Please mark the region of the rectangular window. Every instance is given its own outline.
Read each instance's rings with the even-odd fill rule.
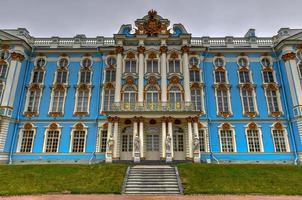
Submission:
[[[131,152],[133,148],[133,136],[131,135],[122,135],[122,152]]]
[[[45,152],[47,152],[54,153],[58,151],[59,137],[59,132],[58,130],[52,131],[53,130],[48,130],[46,134]]]
[[[80,83],[86,84],[90,84],[91,80],[91,71],[84,70],[86,71],[81,71],[80,74]]]
[[[2,98],[4,91],[4,85],[2,84],[0,84],[0,106],[2,102]]]
[[[240,83],[250,83],[250,79],[249,72],[247,71],[240,71],[239,73]]]
[[[190,70],[190,82],[200,82],[200,75],[199,71],[194,70]]]
[[[202,103],[201,90],[199,89],[192,89],[191,92],[191,101],[194,106],[194,110],[198,111],[202,111]]]
[[[216,71],[215,74],[215,82],[218,83],[226,83],[226,76],[225,71]]]
[[[61,84],[63,84],[67,83],[67,71],[59,71],[57,72],[56,83]]]
[[[113,89],[108,89],[110,90],[105,90],[104,99],[104,111],[108,111],[111,110],[112,103],[114,102],[114,98],[115,92]]]
[[[76,130],[78,131],[73,131],[73,135],[72,148],[72,152],[84,152],[85,150],[85,145],[86,135],[85,131],[81,130]]]
[[[269,112],[279,112],[280,110],[278,100],[277,91],[271,90],[266,90],[267,99],[269,110]]]
[[[273,140],[276,153],[277,152],[287,152],[287,145],[285,131],[283,130],[273,130]]]
[[[217,90],[218,112],[229,112],[229,106],[228,95],[228,91],[226,90]]]
[[[184,138],[182,134],[178,134],[180,135],[173,135],[173,147],[174,151],[184,151]]]
[[[43,83],[43,81],[44,71],[35,71],[33,75],[33,79],[32,83]]]
[[[158,73],[158,60],[147,60],[147,73]]]
[[[85,90],[79,90],[78,93],[77,99],[77,103],[76,112],[88,112],[89,96],[89,91]]]
[[[136,73],[136,60],[126,60],[125,63],[125,72],[130,73]]]
[[[180,60],[169,60],[169,73],[180,73]]]
[[[107,70],[106,73],[106,82],[114,82],[116,78],[116,74],[115,70]]]
[[[2,79],[6,78],[7,70],[8,69],[7,64],[0,64],[0,78]]]
[[[57,90],[59,91],[54,91],[53,94],[52,104],[52,108],[51,112],[63,112],[64,99],[65,95],[65,91],[63,90]]]
[[[221,152],[233,152],[235,151],[234,144],[233,131],[231,130],[220,130],[220,136],[221,148]]]
[[[199,132],[199,140],[200,148],[200,152],[206,152],[206,140],[205,131],[202,129],[200,129]]]
[[[101,141],[100,148],[100,152],[106,152],[107,144],[107,130],[102,130],[101,133],[101,138],[100,143]]]
[[[276,82],[274,80],[274,76],[272,71],[264,71],[263,73],[264,83],[271,83]]]
[[[151,134],[147,135],[147,151],[159,151],[159,135],[154,134]]]
[[[32,130],[23,130],[22,133],[22,137],[20,141],[21,142],[20,147],[20,152],[25,153],[31,152],[32,151],[34,136],[34,131]]]
[[[249,152],[259,152],[261,151],[260,142],[260,135],[258,130],[247,130],[247,138],[249,150]]]
[[[242,99],[244,112],[255,112],[254,99],[253,95],[253,91],[249,90],[242,90]]]
[[[38,112],[38,110],[40,102],[41,91],[39,90],[32,90],[34,91],[29,91],[29,95],[28,102],[27,110],[25,111],[30,112]]]

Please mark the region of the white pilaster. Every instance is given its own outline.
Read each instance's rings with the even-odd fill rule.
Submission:
[[[163,102],[167,102],[167,53],[166,53],[168,49],[167,48],[166,46],[161,46],[160,51],[161,51],[161,55],[160,59],[161,67],[160,66],[161,72],[161,92],[162,90],[161,97],[161,101]]]
[[[118,156],[118,119],[115,119],[114,124],[114,130],[113,135],[114,143],[113,158],[117,158]]]
[[[144,123],[143,119],[140,119],[139,126],[139,130],[140,146],[140,157],[143,158],[144,156]]]
[[[139,46],[137,49],[139,54],[139,61],[138,65],[139,67],[138,71],[139,70],[138,87],[138,102],[141,103],[144,101],[143,95],[144,87],[144,52],[145,48],[143,46]]]
[[[107,142],[105,159],[106,163],[111,163],[112,161],[113,153],[112,155],[112,150],[110,149],[112,144],[113,137],[112,126],[112,119],[110,116],[108,119],[107,139]],[[113,147],[114,149],[114,146]]]
[[[173,131],[172,122],[170,119],[168,122],[168,133],[171,138],[171,146],[170,144],[171,150],[171,156],[173,159],[174,155],[174,151],[173,138]]]
[[[165,159],[166,155],[166,122],[164,118],[162,121],[162,158]]]
[[[135,139],[138,134],[138,124],[136,118],[133,123],[133,149],[132,147],[133,151],[132,154],[134,158],[135,149],[134,144],[135,146]]]
[[[121,84],[122,68],[123,58],[122,54],[123,52],[123,48],[119,46],[117,48],[116,46],[117,58],[116,74],[116,78],[115,83],[116,81],[115,88],[115,102],[118,103],[120,102],[121,98],[120,94],[121,92]]]
[[[188,127],[188,146],[189,144],[188,148],[189,154],[188,153],[189,158],[192,158],[193,156],[193,149],[192,151],[193,147],[192,149],[193,144],[192,129],[192,124],[191,120],[193,119],[188,119],[187,125]]]
[[[189,75],[189,60],[188,55],[189,47],[187,46],[183,46],[182,48],[183,56],[182,54],[183,68],[184,84],[184,90],[185,102],[191,102],[190,84]]]

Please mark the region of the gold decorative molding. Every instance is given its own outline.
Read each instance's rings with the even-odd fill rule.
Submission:
[[[34,111],[28,111],[24,113],[24,116],[29,117],[31,117],[38,116],[38,112]]]
[[[143,54],[145,51],[145,47],[144,46],[141,46],[137,47],[137,50],[139,54]]]
[[[254,130],[257,129],[257,124],[254,122],[250,122],[248,125],[248,129]]]
[[[78,111],[73,114],[76,116],[87,116],[88,114],[88,112],[80,112]]]
[[[231,112],[227,111],[228,112],[219,112],[218,115],[226,118],[226,117],[230,117],[232,115]]]
[[[34,126],[30,123],[25,123],[24,125],[24,129],[32,129],[33,127]]]
[[[270,114],[271,116],[276,118],[281,117],[282,113],[283,112],[278,111],[276,112],[270,112]]]
[[[283,125],[279,122],[276,122],[274,125],[275,130],[276,129],[280,129],[278,130],[283,129]]]
[[[171,78],[171,82],[172,84],[176,84],[180,83],[180,80],[178,76],[172,76]]]
[[[160,46],[160,49],[159,49],[161,53],[167,53],[168,49],[168,47],[166,46]]]
[[[227,130],[231,129],[231,125],[229,123],[225,122],[226,123],[223,123],[221,127],[223,130]]]
[[[12,60],[19,61],[21,62],[25,59],[24,55],[20,54],[21,53],[12,52],[11,55]]]
[[[154,52],[150,52],[148,55],[148,59],[156,59],[157,57],[156,53]]]
[[[123,54],[124,50],[124,48],[120,46],[118,46],[115,48],[116,54]]]
[[[174,51],[173,51],[170,56],[171,59],[178,59],[179,57],[178,53]]]
[[[59,128],[58,124],[54,122],[49,125],[49,129],[54,130]]]
[[[56,117],[63,116],[63,113],[61,112],[49,112],[49,116]]]
[[[257,115],[257,113],[255,112],[245,112],[244,115],[245,116],[252,118],[256,117]]]
[[[81,123],[77,123],[74,127],[75,129],[80,130],[84,129],[84,125]]]
[[[292,60],[296,58],[296,56],[294,52],[290,52],[285,54],[282,56],[283,61],[284,60],[285,61]]]
[[[132,52],[128,52],[126,58],[129,59],[134,59],[135,58],[135,54]]]
[[[190,49],[189,46],[185,45],[186,46],[182,46],[181,49],[182,53],[189,53]]]

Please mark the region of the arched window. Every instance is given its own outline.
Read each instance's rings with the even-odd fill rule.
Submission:
[[[182,94],[179,87],[177,86],[172,86],[169,91],[169,99],[170,103],[180,103],[182,100]]]
[[[197,70],[190,70],[190,82],[200,82],[200,72]]]
[[[132,103],[136,102],[136,93],[135,89],[131,86],[127,86],[124,91],[124,102],[127,103]]]
[[[89,58],[84,58],[82,61],[82,67],[87,68],[91,67],[92,65],[92,60]]]
[[[4,83],[3,85],[0,81],[0,105],[1,105],[3,93],[4,93]]]
[[[302,63],[301,61],[298,65],[299,72],[300,76],[301,79],[302,77]]]
[[[268,89],[267,88],[266,92],[268,107],[270,113],[276,112],[280,112],[279,102],[279,98],[277,94],[277,91]]]
[[[21,129],[21,131],[19,137],[19,152],[22,153],[28,153],[32,152],[33,145],[34,143],[35,131],[32,127],[31,129]]]
[[[157,87],[155,86],[149,86],[146,92],[146,102],[149,103],[157,103],[159,98],[158,93]]]
[[[270,67],[271,66],[271,62],[270,59],[265,57],[266,58],[262,58],[261,63],[263,66],[264,67]]]
[[[196,57],[191,57],[189,61],[189,64],[192,66],[197,66],[199,62],[198,58]]]
[[[8,68],[7,64],[4,62],[5,63],[1,63],[0,66],[0,77],[1,79],[5,79],[6,77],[7,72]]]
[[[77,98],[76,100],[77,104],[76,108],[76,112],[88,112],[89,99],[89,95],[90,91],[88,90],[78,90],[77,94]]]
[[[233,128],[230,127],[232,126],[226,123],[222,125],[222,126],[219,130],[220,148],[221,152],[236,152],[236,142],[235,133]],[[224,128],[225,124],[229,127],[228,128]]]
[[[217,90],[217,99],[218,109],[218,113],[225,112],[229,112],[230,110],[228,96],[228,90],[219,90],[221,89]]]
[[[239,79],[240,83],[250,83],[251,82],[250,79],[250,74],[248,70],[244,70],[246,71],[239,71]]]
[[[262,152],[262,144],[260,130],[258,129],[247,129],[246,134],[247,141],[248,145],[248,148],[249,152]]]
[[[245,113],[248,112],[255,112],[255,106],[254,99],[253,90],[242,89],[242,98],[243,108]]]
[[[53,92],[52,99],[51,112],[58,112],[62,113],[63,112],[64,102],[65,94],[65,90],[54,90]]]
[[[191,91],[191,102],[192,102],[194,106],[194,110],[198,111],[202,111],[202,102],[201,89],[199,88],[192,88]]]
[[[226,72],[221,70],[217,71],[215,71],[215,82],[218,83],[226,83]]]
[[[33,89],[35,90],[29,90],[28,102],[27,105],[26,112],[38,112],[40,103],[41,94],[41,90],[37,89]]]
[[[247,67],[248,65],[248,60],[246,58],[242,57],[241,56],[238,60],[238,65],[242,67]]]
[[[5,60],[9,57],[9,51],[7,50],[2,50],[0,53],[0,59]]]
[[[104,92],[104,111],[110,111],[111,109],[112,104],[114,101],[115,90],[113,89],[105,89]]]
[[[131,127],[126,127],[122,132],[122,139],[121,148],[122,152],[132,152],[133,148],[133,128]]]
[[[60,130],[57,124],[54,123],[50,125],[48,129],[46,129],[44,143],[44,152],[49,153],[54,153],[58,152],[60,136]],[[52,127],[53,126],[55,127]]]
[[[79,153],[80,152],[85,152],[86,145],[86,141],[87,129],[83,127],[82,123],[81,125],[80,123],[81,127],[78,128],[76,124],[75,128],[72,130],[71,145],[71,149],[70,147],[71,152]]]
[[[287,131],[283,126],[281,123],[277,122],[277,124],[276,122],[272,128],[272,135],[274,146],[275,152],[288,152],[290,151],[288,137]]]
[[[41,84],[43,83],[44,75],[44,71],[42,70],[37,70],[33,72],[33,76],[32,83],[36,83]]]
[[[37,67],[44,67],[46,63],[46,60],[43,58],[38,58],[36,62]]]
[[[105,78],[106,82],[114,82],[116,78],[116,71],[114,70],[106,70],[106,75],[105,73],[106,79]]]
[[[214,65],[217,67],[223,67],[225,63],[224,62],[223,58],[219,57],[218,57],[214,59]]]
[[[63,68],[68,66],[69,63],[67,58],[62,58],[60,59],[58,65],[59,63],[59,67],[63,67]]]
[[[273,71],[263,71],[263,75],[264,83],[274,83],[275,82],[274,77]]]
[[[113,57],[109,57],[107,60],[107,64],[111,66],[114,66],[116,63],[116,59]]]

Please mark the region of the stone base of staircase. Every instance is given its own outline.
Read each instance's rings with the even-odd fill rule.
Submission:
[[[128,170],[125,182],[124,184],[123,193],[128,194],[182,194],[182,188],[177,169],[178,168],[165,165],[137,165],[132,167]]]

